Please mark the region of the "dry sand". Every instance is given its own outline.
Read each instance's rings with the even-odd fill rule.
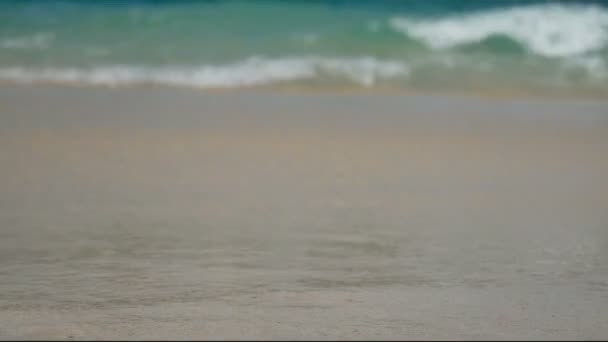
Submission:
[[[608,102],[536,99],[496,99],[388,94],[302,93],[272,91],[210,92],[158,89],[84,89],[38,86],[2,86],[0,94],[0,339],[597,339],[608,339]]]

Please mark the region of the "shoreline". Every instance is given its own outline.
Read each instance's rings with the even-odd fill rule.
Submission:
[[[262,92],[294,94],[348,94],[381,95],[426,96],[447,97],[459,97],[495,99],[536,99],[549,101],[553,100],[590,101],[606,101],[606,90],[602,89],[587,90],[561,89],[537,89],[508,87],[504,88],[486,88],[472,87],[460,89],[448,88],[443,89],[435,88],[380,86],[367,87],[362,86],[316,85],[284,84],[276,84],[230,87],[202,87],[182,85],[145,84],[117,85],[73,84],[67,82],[37,81],[33,82],[21,81],[6,81],[0,81],[0,88],[15,87],[50,87],[84,89],[122,89],[126,90],[149,89],[164,89],[168,91],[190,91],[206,93],[250,93]]]

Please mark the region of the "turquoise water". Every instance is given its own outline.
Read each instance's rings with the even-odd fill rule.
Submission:
[[[55,82],[88,85],[124,85],[151,84],[213,88],[293,84],[308,86],[333,85],[358,87],[451,88],[502,88],[559,89],[608,92],[608,6],[602,1],[453,1],[404,0],[382,1],[118,1],[41,1],[14,0],[0,2],[0,79],[4,82]]]

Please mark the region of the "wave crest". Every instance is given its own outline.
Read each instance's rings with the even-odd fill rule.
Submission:
[[[413,38],[421,40],[432,49],[447,49],[462,45],[480,42],[492,36],[500,35],[508,37],[523,45],[533,53],[546,57],[564,57],[580,55],[602,49],[608,45],[608,10],[597,6],[567,5],[551,4],[512,8],[479,12],[433,19],[419,19],[399,17],[390,19],[390,24],[392,28]]]
[[[0,80],[31,83],[36,82],[69,83],[112,86],[149,83],[166,85],[217,88],[260,85],[278,82],[306,80],[325,76],[330,77],[342,77],[363,86],[373,86],[378,79],[388,79],[400,76],[407,76],[409,70],[405,64],[395,61],[383,61],[372,58],[347,59],[312,57],[272,59],[253,57],[244,61],[230,65],[216,66],[204,66],[196,68],[178,67],[154,68],[118,66],[106,67],[97,67],[89,69],[67,68],[26,68],[20,67],[0,68]]]

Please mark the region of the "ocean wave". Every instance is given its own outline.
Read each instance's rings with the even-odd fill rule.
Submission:
[[[519,43],[535,54],[546,57],[568,57],[581,55],[600,50],[608,46],[608,9],[591,5],[546,4],[490,10],[430,19],[399,17],[391,18],[389,23],[392,28],[424,43],[431,48],[437,50],[448,49],[463,45],[481,42],[495,36],[505,36]]]
[[[343,78],[366,87],[373,86],[378,79],[387,79],[408,75],[410,69],[402,62],[376,59],[371,57],[346,59],[334,58],[310,57],[269,59],[253,57],[241,62],[228,65],[193,67],[155,67],[114,66],[87,68],[56,68],[10,67],[0,68],[0,80],[27,83],[45,82],[113,86],[140,84],[156,84],[178,86],[187,86],[207,88],[224,88],[259,85],[291,81],[310,80],[322,77],[332,77]]]
[[[289,83],[313,86],[322,84],[360,87],[389,86],[454,86],[467,82],[472,86],[483,86],[489,82],[496,85],[519,85],[536,84],[549,87],[589,85],[604,88],[608,85],[608,62],[600,56],[577,56],[557,60],[547,63],[539,60],[535,61],[506,63],[498,60],[474,58],[466,54],[456,54],[446,53],[405,60],[386,60],[369,57],[363,58],[296,57],[284,58],[270,58],[252,57],[233,64],[192,66],[177,65],[161,66],[113,65],[84,67],[48,67],[24,66],[0,67],[0,82],[21,83],[47,83],[96,86],[132,86],[149,84],[167,86],[189,87],[206,89],[247,87]]]

